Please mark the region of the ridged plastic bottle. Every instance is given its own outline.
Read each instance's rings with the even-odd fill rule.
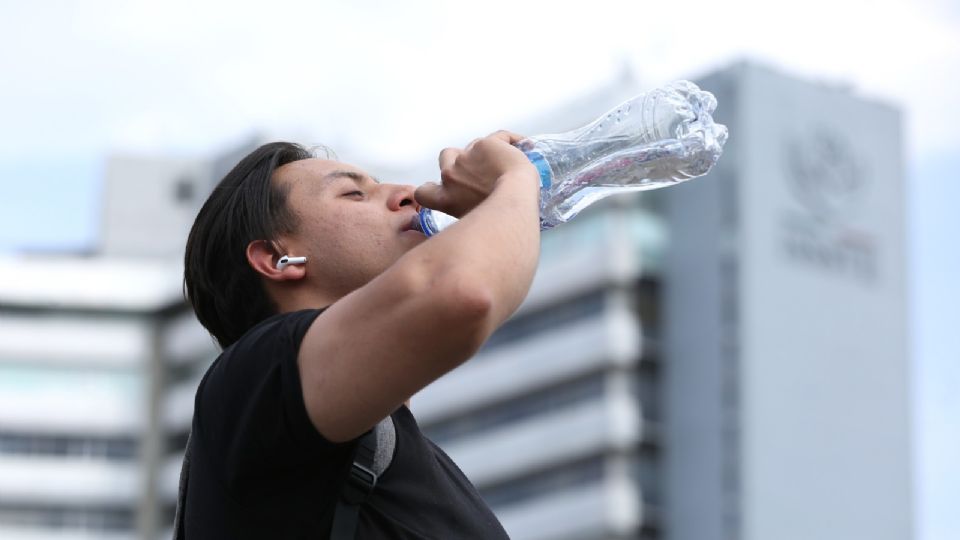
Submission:
[[[565,133],[540,135],[523,140],[517,145],[538,169],[541,183],[540,204],[541,229],[547,229],[568,221],[589,205],[607,196],[617,193],[655,189],[672,185],[706,174],[718,160],[727,137],[727,127],[714,122],[711,115],[717,106],[715,97],[688,81],[679,81],[628,100],[586,126]],[[457,220],[440,212],[423,208],[414,226],[429,237]]]

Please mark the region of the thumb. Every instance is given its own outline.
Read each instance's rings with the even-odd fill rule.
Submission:
[[[448,198],[443,186],[434,182],[427,182],[418,187],[415,191],[414,197],[417,203],[421,206],[442,211],[445,211],[448,204]]]

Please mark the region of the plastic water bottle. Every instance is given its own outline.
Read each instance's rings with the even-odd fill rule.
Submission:
[[[713,121],[711,114],[717,106],[716,97],[688,81],[678,81],[628,100],[586,126],[566,133],[539,135],[525,139],[517,144],[536,167],[540,175],[540,207],[541,229],[545,230],[568,221],[589,205],[612,194],[661,188],[679,183],[706,174],[718,160],[727,137],[726,127]],[[458,220],[436,210],[422,208],[413,226],[429,237]]]

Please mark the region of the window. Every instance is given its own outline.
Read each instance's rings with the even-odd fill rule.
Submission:
[[[487,341],[481,350],[486,351],[514,341],[518,341],[537,333],[569,323],[596,316],[603,312],[605,306],[606,294],[604,290],[599,290],[557,305],[553,305],[546,309],[518,316],[508,321],[497,330]]]
[[[0,432],[0,454],[47,456],[61,456],[106,458],[119,460],[136,458],[138,450],[138,440],[134,437],[90,437],[75,435],[55,435],[8,432]]]
[[[171,433],[166,436],[166,447],[169,452],[178,452],[186,450],[187,443],[190,433],[189,431],[184,431],[182,432]]]
[[[590,376],[530,393],[510,401],[497,403],[492,406],[431,425],[424,428],[424,432],[430,439],[439,444],[470,435],[474,435],[547,412],[592,400],[600,399],[604,391],[605,377],[599,373]]]
[[[663,384],[660,378],[658,365],[651,363],[640,363],[635,371],[630,381],[630,393],[640,401],[644,422],[656,422],[662,419],[660,390]]]
[[[0,504],[0,525],[60,529],[64,528],[103,532],[110,531],[128,531],[133,530],[135,523],[135,513],[131,508],[113,507],[77,507]]]
[[[196,196],[195,180],[188,176],[182,176],[174,183],[174,200],[179,203],[183,204],[188,203],[194,200]]]
[[[585,460],[512,480],[480,490],[481,496],[494,511],[515,504],[557,491],[580,487],[600,482],[604,474],[604,459],[600,455]]]
[[[660,506],[664,503],[662,495],[663,495],[660,454],[657,448],[651,445],[641,445],[637,450],[637,454],[631,457],[631,472],[634,481],[639,486],[642,497],[645,503]]]

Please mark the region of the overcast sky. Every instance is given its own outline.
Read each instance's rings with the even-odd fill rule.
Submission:
[[[487,0],[483,2],[291,1],[0,1],[0,238],[0,250],[82,247],[93,243],[98,225],[100,175],[105,157],[113,153],[204,156],[232,145],[256,130],[309,137],[368,163],[410,163],[434,156],[436,152],[566,101],[610,81],[628,66],[645,89],[677,78],[694,77],[746,57],[798,76],[849,86],[856,94],[896,105],[903,110],[910,217],[913,322],[917,393],[919,538],[925,540],[960,539],[960,465],[960,333],[953,328],[960,319],[960,213],[955,210],[960,201],[960,3],[946,0],[905,1],[809,0],[793,2],[690,0],[684,1],[578,2],[568,9],[562,2]]]

